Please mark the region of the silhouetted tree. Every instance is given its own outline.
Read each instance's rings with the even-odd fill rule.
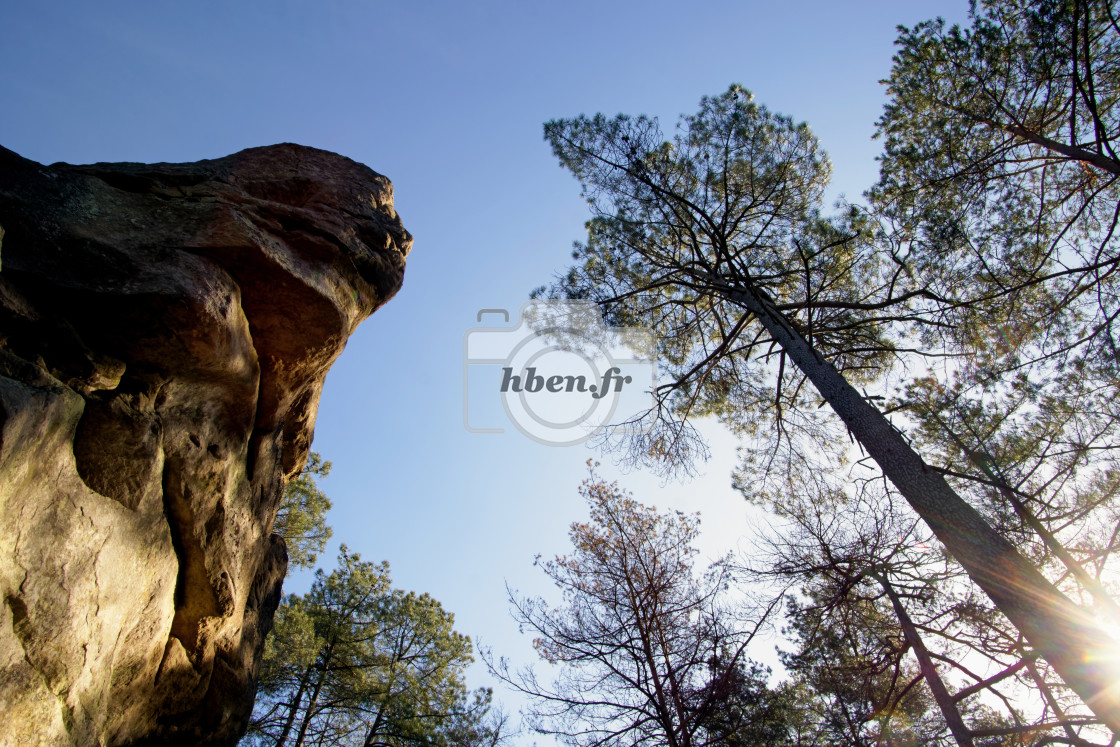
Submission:
[[[764,608],[753,621],[741,619],[723,601],[729,582],[725,563],[716,563],[700,578],[693,571],[698,516],[659,512],[636,501],[615,483],[606,483],[593,474],[580,486],[591,512],[590,521],[571,525],[572,554],[538,564],[563,595],[564,605],[554,608],[542,599],[521,599],[510,593],[513,612],[520,624],[535,635],[534,645],[541,658],[559,667],[554,683],[541,682],[532,667],[516,671],[484,654],[493,673],[532,699],[528,716],[534,729],[574,745],[666,745],[682,747],[725,744],[737,734],[746,739],[752,733],[781,733],[781,712],[767,710],[778,699],[767,691],[760,671],[746,659],[746,649],[770,611]]]

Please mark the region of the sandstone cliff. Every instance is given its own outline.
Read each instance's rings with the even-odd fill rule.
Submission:
[[[39,165],[0,148],[0,715],[0,745],[234,744],[251,708],[253,676],[285,573],[286,550],[270,530],[283,486],[306,460],[323,379],[354,327],[399,290],[411,238],[394,212],[391,183],[364,166],[332,153],[288,144],[243,151],[227,158],[184,164]]]

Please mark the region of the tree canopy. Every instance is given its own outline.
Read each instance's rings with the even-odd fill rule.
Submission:
[[[735,743],[762,735],[785,735],[781,697],[768,689],[764,672],[746,658],[745,649],[770,611],[764,608],[754,619],[742,619],[727,603],[727,564],[717,563],[700,577],[693,570],[699,517],[675,512],[662,513],[641,504],[616,484],[605,482],[592,473],[579,489],[590,509],[590,520],[571,525],[572,553],[539,563],[545,575],[559,587],[564,604],[555,608],[542,599],[510,596],[515,619],[535,635],[534,646],[541,658],[557,668],[554,682],[542,682],[532,668],[512,672],[504,661],[487,660],[495,674],[531,698],[529,721],[537,733],[553,735],[572,745],[666,745],[686,747]]]
[[[877,126],[884,143],[880,183],[870,193],[880,211],[893,221],[894,234],[910,270],[954,290],[954,312],[966,312],[978,327],[969,347],[995,369],[1015,364],[1006,358],[1048,354],[1051,360],[1068,361],[1080,355],[1081,365],[1115,372],[1116,269],[1120,260],[1112,241],[1120,213],[1120,160],[1114,148],[1120,129],[1120,29],[1112,0],[992,0],[973,5],[970,28],[948,27],[940,19],[902,30],[888,86],[889,102]],[[958,344],[970,343],[965,324],[954,325]]]
[[[470,639],[453,631],[453,618],[431,596],[391,589],[388,565],[369,563],[342,547],[336,569],[329,574],[318,571],[310,593],[302,596],[290,595],[282,601],[264,653],[257,701],[246,742],[256,745],[345,745],[399,747],[407,745],[444,745],[448,747],[493,747],[502,737],[501,715],[490,713],[490,691],[468,692],[463,680],[463,671],[472,660]]]
[[[290,567],[312,568],[332,534],[332,530],[326,523],[326,515],[333,504],[318,485],[318,480],[327,476],[331,468],[331,462],[322,460],[320,453],[310,452],[306,466],[297,477],[287,483],[272,530],[286,541]]]
[[[670,380],[662,386],[645,436],[630,445],[639,456],[660,459],[688,454],[687,417],[715,412],[740,432],[751,432],[769,415],[774,454],[782,448],[795,460],[818,452],[823,444],[843,453],[842,431],[827,431],[817,408],[821,398],[978,585],[1100,716],[1120,731],[1120,695],[1098,663],[1112,654],[1114,642],[1089,615],[1072,603],[979,512],[962,499],[939,472],[928,466],[894,425],[852,384],[870,380],[901,348],[892,332],[899,326],[952,324],[941,312],[955,303],[935,284],[918,277],[879,232],[865,231],[862,213],[853,209],[826,221],[817,208],[828,170],[808,129],[755,104],[746,90],[734,85],[723,96],[702,98],[699,113],[683,118],[676,136],[665,140],[654,119],[595,116],[549,122],[544,132],[559,159],[580,180],[593,212],[586,242],[577,246],[575,265],[552,292],[598,302],[614,322],[655,330]],[[815,446],[798,439],[805,435],[816,437]]]
[[[970,481],[975,498],[1003,515],[1006,529],[1027,542],[1040,542],[1038,559],[1057,559],[1114,624],[1120,624],[1116,606],[1098,580],[1115,547],[1114,528],[1103,521],[1115,497],[1118,373],[1114,321],[1117,315],[1115,230],[1120,208],[1120,162],[1113,147],[1120,128],[1116,105],[1120,90],[1116,67],[1120,40],[1115,3],[1096,0],[1025,2],[1005,0],[975,5],[968,29],[933,20],[902,31],[888,87],[890,101],[878,126],[885,143],[880,183],[869,193],[879,213],[891,222],[891,237],[912,271],[956,289],[950,349],[961,354],[944,380],[918,381],[899,402],[918,421],[918,440],[961,485]]]

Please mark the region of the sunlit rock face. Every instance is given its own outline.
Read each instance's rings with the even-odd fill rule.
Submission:
[[[355,327],[399,290],[411,239],[394,211],[391,182],[361,164],[325,151],[287,144],[242,151],[226,158],[183,164],[39,165],[0,148],[0,620],[0,745],[224,745],[236,743],[249,715],[263,638],[271,624],[287,562],[283,542],[270,532],[284,484],[306,461],[323,379]]]

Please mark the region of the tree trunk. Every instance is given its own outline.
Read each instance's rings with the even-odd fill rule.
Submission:
[[[384,717],[385,704],[381,704],[374,722],[370,727],[363,743],[363,747],[374,747]]]
[[[750,310],[789,357],[808,378],[888,478],[980,588],[1096,714],[1115,733],[1120,734],[1120,689],[1117,685],[1115,643],[1094,622],[1087,613],[1062,594],[970,505],[960,498],[939,473],[927,466],[885,416],[854,389],[837,369],[822,358],[778,310],[753,289],[724,290],[726,297]]]
[[[918,660],[920,669],[940,710],[956,742],[963,747],[975,747],[971,733],[965,724],[955,703],[941,679],[917,629],[893,587],[885,576],[871,574],[881,585],[891,602],[905,637]]]
[[[286,743],[294,723],[313,665],[306,668],[301,676],[297,691],[292,701],[289,706],[289,711],[282,731],[276,742],[275,747],[284,747]]]
[[[301,723],[294,747],[303,747],[307,732],[311,722],[315,714],[315,709],[321,689],[327,675],[328,667],[324,665],[316,682],[308,703],[307,709]]]
[[[388,671],[385,676],[384,694],[378,708],[377,716],[371,725],[363,742],[363,747],[375,747],[380,730],[385,720],[386,709],[394,696],[393,689],[396,683],[397,666],[405,653],[403,649],[404,645],[402,638],[404,633],[403,629],[397,637],[388,666]]]

